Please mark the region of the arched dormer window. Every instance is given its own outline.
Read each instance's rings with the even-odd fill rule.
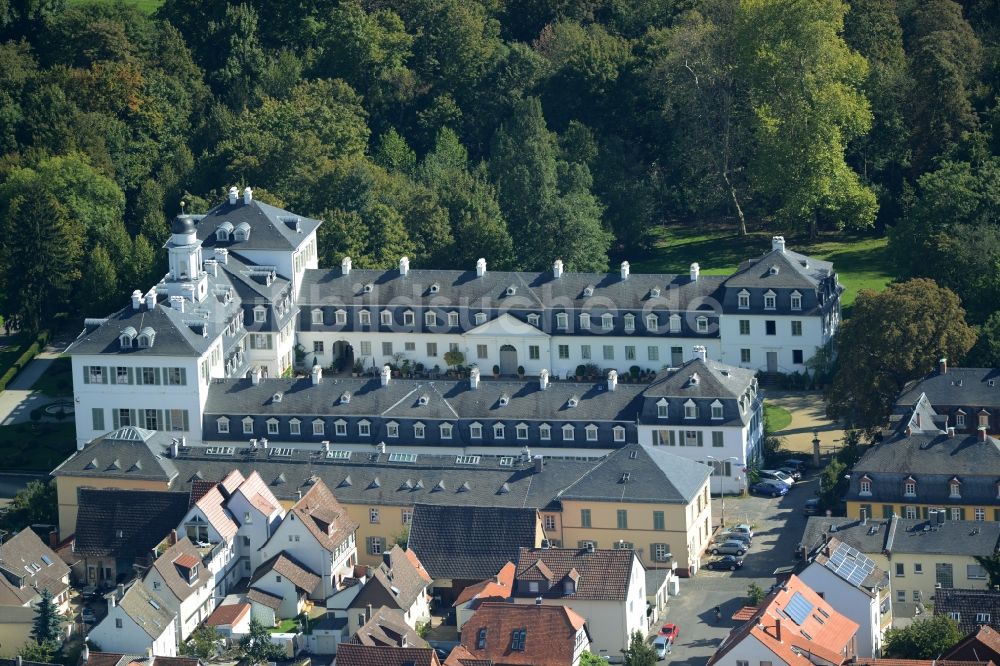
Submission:
[[[564,312],[556,313],[556,321],[557,329],[562,330],[566,330],[568,327],[568,314]]]
[[[155,342],[155,331],[150,327],[144,327],[138,336],[138,348],[152,348]]]
[[[607,331],[608,330],[612,330],[614,325],[614,317],[611,313],[606,313],[601,316],[602,324],[602,329]]]
[[[695,419],[698,415],[698,411],[697,406],[692,400],[688,400],[688,401],[684,403],[684,419]]]
[[[627,332],[633,332],[635,329],[635,317],[632,313],[628,313],[623,316],[624,326],[624,330]]]
[[[575,426],[568,424],[562,426],[562,437],[564,441],[573,441],[575,438]]]
[[[750,305],[750,293],[745,289],[738,292],[738,309],[749,309]]]
[[[233,235],[234,240],[238,242],[247,241],[249,238],[251,228],[249,224],[245,222],[242,222],[236,226]]]
[[[119,339],[121,349],[131,349],[133,345],[135,337],[137,336],[137,332],[133,327],[129,326],[121,332]]]
[[[216,229],[216,241],[229,241],[234,229],[232,223],[225,221]]]
[[[323,324],[323,313],[322,309],[318,308],[314,308],[311,312],[311,323],[316,324]]]

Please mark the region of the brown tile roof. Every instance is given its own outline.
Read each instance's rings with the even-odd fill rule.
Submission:
[[[251,504],[257,508],[264,515],[269,516],[281,507],[280,503],[270,490],[260,475],[257,471],[253,471],[239,486],[236,492],[243,494]]]
[[[516,566],[513,562],[507,562],[496,576],[464,588],[452,606],[457,607],[475,598],[478,603],[487,600],[501,600],[508,599],[512,595],[514,578]]]
[[[191,483],[190,490],[189,507],[194,506],[207,492],[216,487],[216,482],[199,479],[194,479]]]
[[[796,576],[792,575],[782,588],[775,589],[749,621],[733,630],[709,661],[710,666],[751,636],[787,664],[807,666],[811,663],[807,655],[812,654],[834,664],[841,664],[853,656],[853,644],[859,625],[837,611]],[[808,607],[801,624],[797,624],[787,612],[790,606],[803,605]]]
[[[462,628],[462,644],[475,658],[491,660],[495,663],[532,666],[564,666],[573,662],[573,656],[576,649],[578,632],[584,628],[585,620],[570,608],[565,606],[533,604],[528,605],[499,602],[484,602]],[[513,631],[525,630],[524,650],[511,650]],[[484,628],[486,632],[485,646],[481,649],[477,648],[479,635]]]
[[[250,586],[272,571],[283,576],[301,590],[310,593],[314,590],[321,580],[320,576],[313,572],[295,558],[285,553],[281,552],[261,564],[254,573],[250,581]]]
[[[214,486],[196,502],[196,506],[204,513],[208,521],[224,540],[231,541],[237,534],[238,526],[226,509],[225,505],[227,501],[218,486]]]
[[[945,659],[962,660],[983,660],[988,659],[1000,664],[1000,634],[990,626],[984,626],[971,633],[956,645],[941,656]]]
[[[348,643],[342,643],[338,648],[336,663],[340,666],[441,666],[434,650],[430,648],[408,648],[377,646],[370,646]]]
[[[975,631],[982,625],[987,624],[994,626],[1000,626],[1000,591],[981,589],[950,589],[946,588],[935,590],[933,615],[941,615],[958,614],[951,616],[956,618],[961,632],[965,634]],[[976,620],[981,616],[985,616],[985,621]]]
[[[277,610],[281,606],[282,598],[254,588],[247,590],[246,598],[252,602],[258,603],[273,610]]]
[[[205,624],[209,626],[214,626],[231,625],[239,623],[251,611],[251,605],[247,603],[235,603],[217,607],[210,616],[206,619]]]
[[[454,647],[443,663],[443,666],[493,666],[493,662],[488,659],[480,659],[474,656],[463,646],[460,644]]]
[[[433,579],[427,571],[417,555],[412,549],[404,551],[406,556],[410,561],[416,570],[417,569],[422,579],[429,585],[433,583]]]
[[[85,666],[147,666],[148,663],[145,656],[119,653],[99,652],[90,651]],[[200,662],[197,658],[181,657],[171,657],[155,656],[152,666],[199,666]]]
[[[24,579],[24,585],[19,587],[11,582],[6,575],[0,575],[0,604],[6,605],[23,606],[29,603],[39,594],[41,589],[47,589],[56,597],[69,587],[68,582],[63,582],[64,578],[70,574],[69,566],[30,529],[24,529],[0,545],[0,568],[8,571],[15,577]]]
[[[196,589],[210,582],[212,575],[206,566],[202,565],[201,557],[193,544],[187,537],[183,537],[161,554],[154,562],[152,566],[162,577],[167,587],[174,596],[182,601],[189,597]],[[188,582],[187,571],[197,566],[198,570],[193,582]]]
[[[291,509],[313,535],[322,547],[331,553],[360,526],[349,517],[347,512],[322,480],[317,478],[310,489]]]
[[[596,549],[592,552],[582,549],[536,549],[520,548],[515,576],[515,596],[542,596],[546,598],[563,598],[564,590],[561,582],[574,568],[579,575],[574,597],[584,599],[623,601],[627,598],[633,563],[634,551],[627,550]],[[540,593],[521,591],[521,580],[542,582]]]
[[[942,660],[900,659],[876,658],[857,658],[852,662],[852,666],[989,666],[994,663],[990,661],[964,661]]]
[[[368,605],[376,606],[386,606],[408,611],[422,594],[426,594],[427,582],[400,546],[396,545],[383,555],[383,562],[373,569],[369,578],[362,589],[351,603],[349,608],[362,608]],[[389,563],[384,562],[387,558]]]
[[[350,642],[373,646],[412,647],[428,647],[427,642],[413,629],[407,625],[401,611],[383,606],[374,611],[368,621],[362,625],[352,638]]]

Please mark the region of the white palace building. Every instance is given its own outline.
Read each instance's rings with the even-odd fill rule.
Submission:
[[[753,372],[800,372],[817,349],[828,344],[839,324],[841,287],[831,264],[790,251],[781,236],[774,236],[770,252],[744,262],[731,276],[701,276],[697,262],[684,275],[632,274],[626,261],[613,273],[568,273],[559,258],[544,272],[492,272],[483,258],[467,271],[412,267],[405,256],[393,270],[355,268],[346,256],[338,268],[318,268],[316,235],[320,222],[254,200],[252,190],[231,188],[228,199],[204,215],[177,216],[167,245],[170,271],[148,291],[133,290],[130,305],[106,317],[85,320],[85,329],[71,347],[78,445],[125,424],[174,433],[186,443],[209,445],[224,440],[320,443],[341,436],[363,447],[396,437],[400,445],[469,447],[475,441],[437,441],[428,436],[406,435],[385,416],[397,406],[373,399],[356,401],[371,413],[356,415],[370,423],[349,433],[346,424],[315,425],[367,386],[410,386],[417,402],[447,390],[445,353],[460,351],[472,377],[462,385],[496,386],[498,403],[531,402],[518,410],[525,420],[509,423],[510,436],[489,443],[497,450],[524,446],[605,450],[652,436],[639,434],[641,415],[616,395],[613,407],[594,408],[574,421],[554,397],[539,400],[523,387],[567,391],[566,404],[585,401],[590,393],[612,394],[611,370],[615,389],[642,392],[661,381],[641,386],[617,382],[617,377],[708,362],[726,377],[744,377],[743,387],[726,380],[726,397],[746,398],[745,413],[737,419],[747,431],[758,402]],[[333,403],[303,398],[287,401],[303,412],[292,416],[277,403],[295,386],[344,382]],[[579,443],[542,440],[543,424],[558,431],[571,420],[578,429]],[[244,405],[235,397],[244,385],[268,397],[267,404]],[[418,371],[416,379],[400,379],[386,365]],[[749,433],[736,457],[746,459],[756,444]],[[475,425],[477,414],[453,414],[452,420]],[[290,379],[296,369],[310,373],[306,380]],[[238,421],[220,432],[219,418]],[[373,430],[376,420],[388,429],[381,436]],[[263,417],[269,410],[290,421]],[[600,430],[593,440],[588,424]]]

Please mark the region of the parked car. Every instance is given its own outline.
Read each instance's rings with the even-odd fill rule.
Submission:
[[[748,524],[742,523],[744,524],[738,524],[728,529],[728,531],[732,533],[741,533],[753,538],[753,532],[752,527]]]
[[[750,492],[754,494],[774,497],[785,496],[788,492],[788,485],[780,481],[768,479],[751,485]]]
[[[96,624],[97,619],[93,609],[89,607],[85,607],[82,611],[82,622],[86,624],[92,625]]]
[[[778,467],[778,471],[783,473],[787,475],[795,481],[801,480],[801,472],[796,469],[791,467],[784,466],[779,468]]]
[[[670,652],[671,643],[665,636],[659,635],[655,637],[652,645],[658,660],[664,660]]]
[[[746,553],[747,549],[743,541],[733,540],[728,540],[720,544],[715,544],[712,549],[712,554],[717,556],[725,554],[734,555],[741,557]]]
[[[794,469],[803,475],[805,474],[807,467],[806,461],[799,459],[788,459],[783,462],[783,467],[788,467]]]
[[[674,623],[667,623],[662,626],[659,632],[659,635],[666,637],[670,643],[675,642],[679,635],[679,628]]]
[[[759,470],[759,480],[775,480],[784,483],[790,488],[794,484],[794,479],[787,474],[779,470],[771,469]]]
[[[816,515],[819,511],[819,498],[811,498],[806,500],[803,509],[803,513],[806,515]]]
[[[722,570],[735,571],[743,566],[743,559],[733,555],[725,555],[710,562],[706,566],[707,568],[713,570]]]
[[[717,543],[722,543],[728,540],[738,540],[744,543],[748,549],[752,544],[752,538],[747,534],[740,532],[723,532],[716,536],[714,540]]]

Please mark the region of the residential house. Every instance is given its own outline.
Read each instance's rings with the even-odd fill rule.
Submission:
[[[257,470],[249,470],[245,478],[238,470],[232,469],[224,476],[223,485],[230,487],[226,503],[226,509],[239,525],[236,538],[238,562],[236,568],[238,577],[249,577],[263,560],[261,549],[270,538],[286,514],[284,508]]]
[[[170,610],[163,599],[146,588],[141,581],[137,580],[127,587],[121,585],[107,595],[108,613],[91,631],[85,638],[106,650],[128,654],[146,654],[149,650],[155,656],[174,657],[177,653],[177,631],[175,627],[176,612]]]
[[[540,604],[524,605],[499,602],[484,602],[466,624],[461,635],[463,647],[476,658],[502,664],[536,666],[578,666],[583,653],[588,651],[590,642],[585,619],[570,607]]]
[[[385,607],[397,610],[401,613],[406,624],[415,629],[418,625],[430,622],[430,597],[427,590],[431,580],[414,551],[405,551],[396,544],[392,549],[383,554],[383,563],[377,567],[372,568],[366,580],[357,595],[348,607],[349,631],[354,634],[364,622],[365,613],[358,611],[369,607]]]
[[[892,605],[889,574],[877,566],[873,560],[851,546],[830,535],[829,539],[810,554],[807,564],[797,572],[799,579],[812,590],[818,594],[836,610],[859,625],[855,653],[865,658],[880,656],[882,649],[882,642],[885,632],[892,627]]]
[[[428,647],[423,648],[407,647],[373,646],[351,643],[343,643],[338,648],[336,663],[340,666],[441,666],[434,650]]]
[[[33,621],[36,615],[35,606],[40,602],[42,590],[48,590],[58,611],[62,613],[68,612],[70,591],[69,579],[70,569],[32,530],[25,529],[0,544],[0,650],[13,656],[11,649],[17,649],[29,640]]]
[[[417,632],[414,628],[407,623],[399,610],[383,606],[373,609],[367,606],[361,615],[366,619],[357,630],[350,632],[350,642],[370,646],[413,647],[426,648],[428,644]]]
[[[642,411],[638,421],[638,441],[645,446],[665,446],[676,455],[713,466],[710,490],[717,493],[742,493],[747,487],[745,469],[759,461],[762,454],[763,428],[763,398],[753,371],[707,359],[705,347],[695,347],[695,357],[679,367],[659,373],[653,383],[642,391]]]
[[[246,598],[251,605],[251,617],[267,627],[273,627],[277,625],[283,601],[283,597],[275,594],[268,593],[256,588],[252,588],[247,591]]]
[[[770,594],[746,622],[734,629],[709,660],[708,665],[742,666],[748,663],[768,662],[789,665],[840,666],[855,656],[857,623],[840,613],[796,576],[792,575],[784,585]]]
[[[907,519],[927,519],[931,509],[944,509],[950,521],[1000,521],[1000,441],[991,436],[984,425],[971,434],[962,432],[948,425],[948,416],[935,411],[926,395],[921,395],[906,413],[893,415],[894,422],[884,434],[881,442],[867,450],[852,471],[846,498],[848,515],[886,518],[895,514]]]
[[[904,659],[882,658],[857,658],[852,662],[851,666],[996,666],[990,661],[960,661],[936,659]]]
[[[326,484],[318,477],[314,477],[303,495],[289,510],[270,538],[261,548],[261,556],[267,560],[281,553],[296,559],[302,565],[320,576],[320,584],[312,592],[310,598],[324,600],[340,589],[343,578],[350,576],[357,561],[356,534],[358,525],[336,499]]]
[[[905,621],[927,611],[927,605],[941,589],[987,589],[988,574],[976,560],[976,556],[991,556],[1000,548],[1000,522],[947,521],[947,512],[934,512],[934,520],[907,520],[896,516],[884,521],[864,521],[841,518],[809,517],[801,544],[808,552],[831,536],[866,555],[879,568],[889,573],[893,603],[892,614],[895,622]]]
[[[205,621],[206,626],[213,628],[226,638],[236,640],[249,633],[249,628],[251,617],[251,604],[244,602],[224,603],[216,607],[210,616]]]
[[[214,610],[216,598],[214,594],[215,587],[214,576],[204,562],[210,555],[210,551],[203,555],[186,535],[165,548],[145,574],[143,584],[165,602],[167,610],[176,614],[178,643],[183,642]]]
[[[542,604],[570,607],[587,621],[592,651],[600,655],[616,655],[626,648],[633,632],[645,633],[648,629],[646,614],[645,569],[633,550],[590,549],[552,549],[522,548],[517,557],[513,601],[518,604],[537,604],[540,598]]]
[[[507,562],[495,576],[464,588],[452,605],[456,610],[456,623],[458,631],[461,632],[464,625],[481,604],[487,601],[507,601],[513,593],[513,585],[516,569],[516,565],[512,562]]]
[[[935,591],[934,598],[934,615],[947,615],[956,621],[963,633],[967,634],[975,632],[982,626],[987,625],[995,629],[1000,626],[1000,591],[985,589],[947,589],[943,588]]]
[[[281,599],[281,605],[276,609],[278,619],[294,618],[307,609],[309,597],[318,597],[317,591],[322,580],[321,576],[308,568],[290,554],[281,552],[267,560],[258,567],[249,583],[251,589],[260,591],[277,598]]]
[[[959,643],[941,655],[943,659],[954,660],[988,660],[996,664],[1000,664],[1000,632],[986,624],[965,637]]]
[[[947,417],[949,427],[954,427],[958,433],[976,434],[979,427],[985,427],[988,433],[1000,433],[1000,399],[997,388],[1000,383],[1000,369],[988,368],[949,367],[948,360],[942,357],[939,361],[936,370],[906,386],[894,406],[895,413],[905,413],[911,410],[923,395],[937,413]]]
[[[213,595],[218,598],[225,597],[229,589],[237,583],[241,577],[236,550],[236,542],[239,526],[227,509],[227,484],[236,485],[236,481],[243,476],[235,472],[221,482],[201,481],[192,482],[192,505],[178,527],[178,532],[185,534],[203,556],[206,567],[213,576]]]
[[[201,666],[201,661],[195,657],[170,657],[142,654],[128,654],[92,651],[85,645],[78,666]]]
[[[414,551],[434,581],[435,593],[440,595],[443,602],[450,604],[464,588],[496,574],[508,561],[515,561],[521,547],[535,548],[543,544],[542,522],[536,510],[501,507],[480,507],[428,505],[415,505],[407,548]]]
[[[188,510],[190,492],[78,488],[79,511],[72,511],[77,516],[72,550],[79,563],[75,566],[77,579],[87,584],[105,588],[131,580],[136,574],[136,567],[148,567],[154,559],[154,548],[167,537],[181,522]]]
[[[702,554],[711,541],[711,505],[709,487],[711,467],[679,456],[664,448],[630,445],[614,452],[560,494],[562,545],[572,548],[587,547],[634,550],[645,566],[671,568],[676,563],[678,574],[691,575],[697,572]]]

